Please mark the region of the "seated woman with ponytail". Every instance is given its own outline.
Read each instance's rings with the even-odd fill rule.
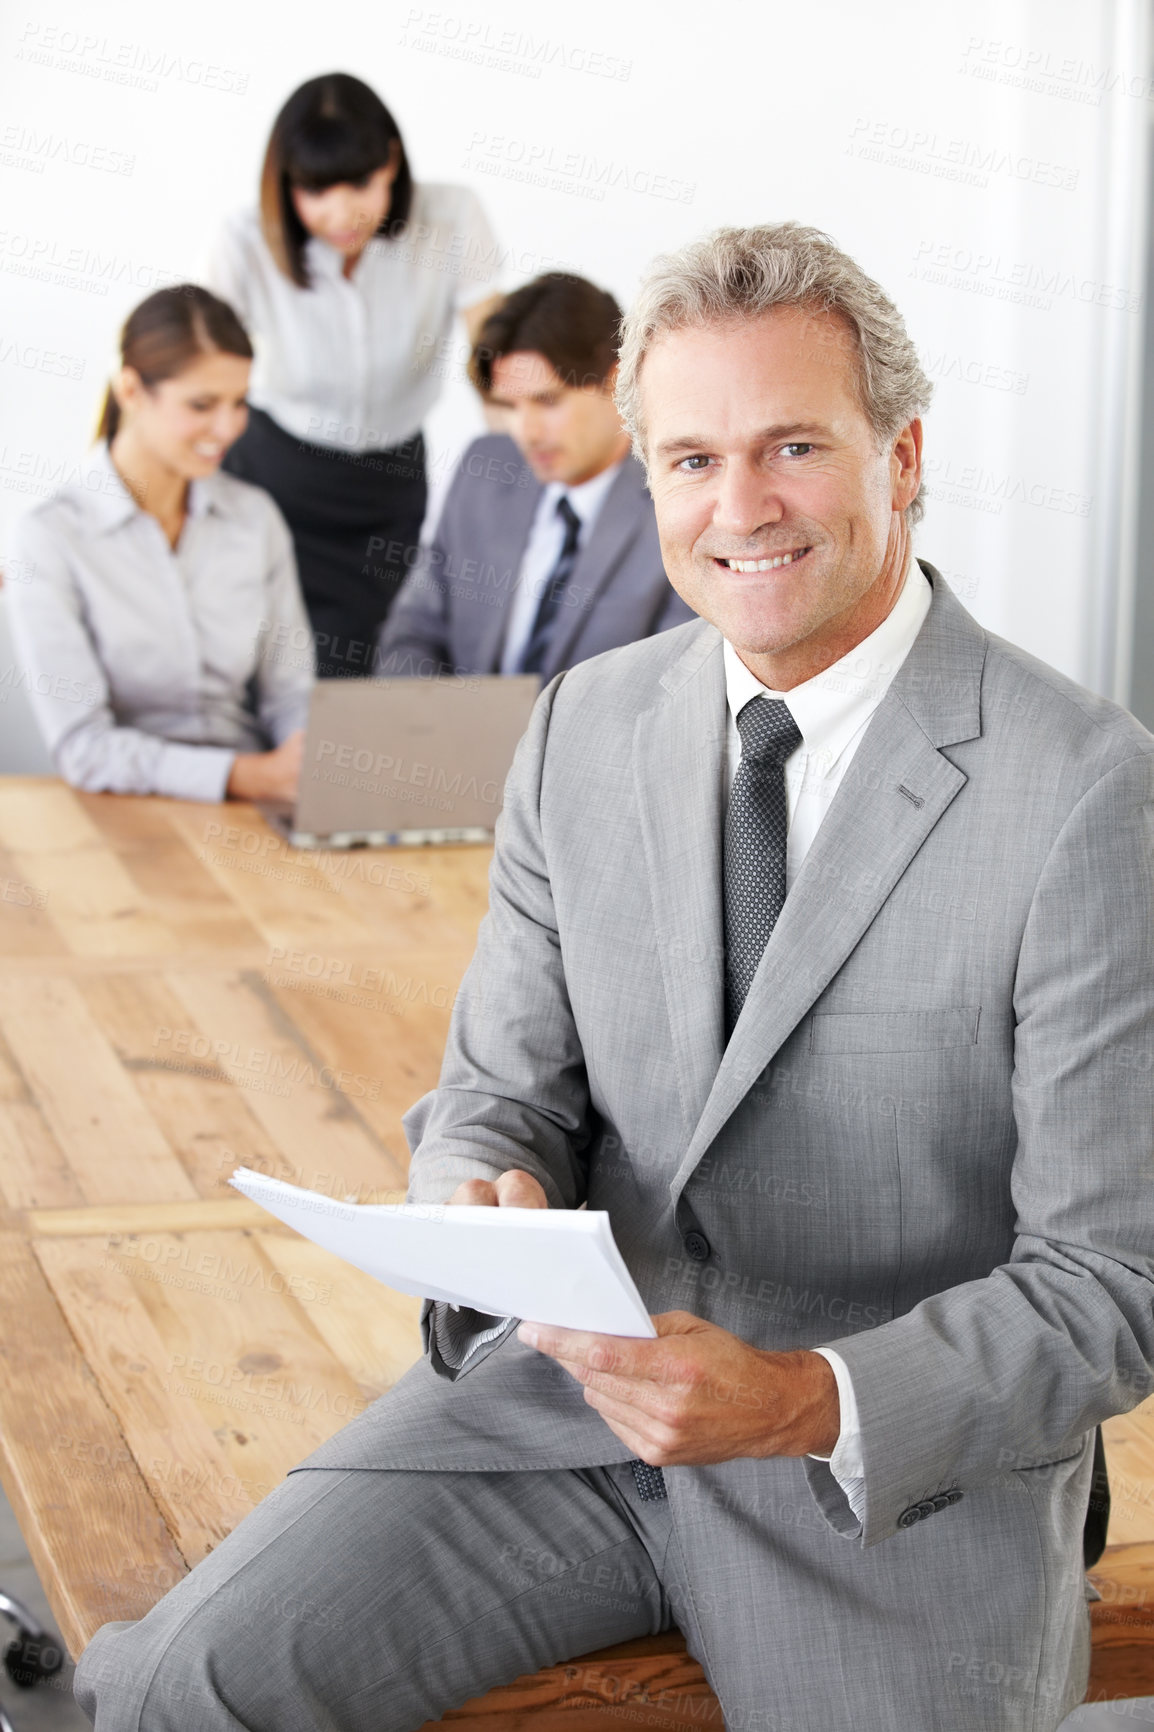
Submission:
[[[37,506],[18,523],[13,544],[31,579],[9,589],[14,637],[32,704],[60,775],[81,789],[196,799],[293,799],[299,777],[302,733],[313,676],[312,639],[299,589],[290,534],[278,509],[265,491],[220,471],[222,458],[245,428],[252,345],[231,307],[200,286],[180,285],[154,293],[131,313],[122,331],[121,366],[107,397],[95,451],[80,479]]]

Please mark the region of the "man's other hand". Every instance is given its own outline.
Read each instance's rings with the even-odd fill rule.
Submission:
[[[585,1399],[637,1456],[652,1466],[701,1465],[734,1459],[831,1454],[840,1431],[840,1406],[833,1369],[821,1355],[806,1350],[779,1352],[757,1350],[727,1331],[681,1310],[653,1316],[659,1338],[646,1340],[521,1323],[517,1337],[556,1359],[585,1388]]]
[[[495,1182],[477,1179],[463,1182],[448,1200],[450,1205],[458,1205],[533,1208],[548,1208],[548,1198],[540,1182],[524,1171],[512,1169],[502,1174]]]

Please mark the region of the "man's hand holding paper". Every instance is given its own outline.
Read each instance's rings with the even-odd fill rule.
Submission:
[[[522,1341],[555,1358],[585,1389],[585,1400],[641,1459],[654,1466],[701,1465],[737,1459],[831,1453],[839,1434],[839,1401],[834,1373],[826,1360],[811,1351],[769,1352],[757,1350],[730,1333],[683,1310],[655,1315],[656,1340],[640,1340],[523,1323],[516,1332]]]
[[[496,1181],[480,1180],[469,1180],[462,1183],[448,1200],[449,1206],[485,1206],[535,1208],[549,1208],[548,1199],[542,1185],[531,1175],[518,1169],[510,1169],[501,1174]]]
[[[760,1458],[779,1455],[830,1454],[839,1434],[839,1402],[835,1378],[829,1363],[812,1352],[775,1353],[756,1350],[731,1333],[681,1310],[653,1317],[659,1339],[647,1341],[523,1322],[517,1331],[519,1339],[556,1359],[585,1389],[585,1400],[638,1456],[653,1466],[700,1465],[743,1457]],[[549,1202],[539,1181],[523,1171],[511,1168],[494,1181],[465,1181],[449,1199],[450,1205],[547,1208]]]

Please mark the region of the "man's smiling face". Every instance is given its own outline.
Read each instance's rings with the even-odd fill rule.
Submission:
[[[867,636],[888,612],[901,586],[910,547],[903,512],[918,491],[922,426],[915,420],[882,449],[857,397],[857,349],[843,321],[791,306],[746,320],[662,333],[641,363],[640,393],[646,453],[665,567],[673,587],[698,614],[714,623],[763,682],[782,691],[821,670]]]

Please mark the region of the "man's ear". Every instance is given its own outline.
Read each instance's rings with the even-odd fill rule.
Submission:
[[[923,425],[920,418],[915,417],[895,438],[891,451],[891,464],[893,491],[893,510],[904,512],[916,496],[921,483],[923,439]]]

